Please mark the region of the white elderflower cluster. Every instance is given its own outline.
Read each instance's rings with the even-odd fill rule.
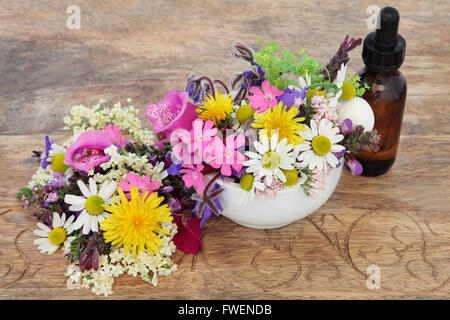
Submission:
[[[130,139],[145,144],[152,144],[156,142],[156,138],[152,130],[146,129],[142,129],[140,120],[138,119],[139,110],[134,107],[131,103],[132,99],[127,99],[128,105],[127,107],[122,107],[120,102],[118,102],[111,107],[103,105],[106,101],[102,99],[98,103],[91,107],[86,107],[82,105],[76,105],[71,108],[70,114],[64,118],[65,129],[69,130],[72,129],[75,136],[87,130],[103,130],[105,126],[112,123],[120,128],[124,132],[128,132]]]
[[[74,264],[69,265],[65,274],[68,278],[67,284],[68,288],[73,288],[77,287],[91,289],[91,291],[98,295],[102,294],[106,296],[113,294],[112,287],[114,283],[114,279],[125,273],[135,277],[139,274],[143,280],[155,286],[158,284],[158,276],[168,276],[177,270],[177,265],[172,263],[171,256],[177,250],[172,241],[173,236],[177,233],[177,226],[171,222],[162,223],[162,227],[170,232],[170,235],[160,235],[162,243],[158,253],[150,255],[146,252],[142,252],[133,259],[131,252],[127,252],[122,248],[113,248],[109,255],[102,255],[99,259],[99,266],[98,270],[92,270],[81,272],[78,266]]]
[[[49,170],[43,169],[40,165],[39,167],[33,175],[31,180],[28,185],[29,188],[33,188],[35,186],[42,186],[48,183],[54,179],[53,174]]]
[[[109,170],[106,174],[99,174],[101,173],[94,174],[93,170],[89,173],[97,183],[101,183],[106,180],[123,181],[127,173],[134,172],[143,176],[149,174],[152,180],[161,182],[168,175],[167,170],[164,170],[164,163],[160,162],[155,165],[150,164],[146,155],[140,156],[136,154],[124,152],[119,153],[114,145],[104,150],[106,155],[110,155],[112,159],[100,165],[104,171]]]

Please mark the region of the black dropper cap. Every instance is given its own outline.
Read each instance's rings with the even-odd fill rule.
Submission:
[[[392,7],[385,7],[380,12],[378,18],[379,25],[377,25],[377,30],[367,35],[364,41],[363,48],[362,57],[365,64],[369,69],[376,71],[392,71],[398,69],[404,61],[406,44],[404,38],[398,34],[398,27],[400,18],[397,10]]]

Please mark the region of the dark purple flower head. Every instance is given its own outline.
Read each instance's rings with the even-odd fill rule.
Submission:
[[[210,92],[210,87],[207,83],[203,82],[202,81],[200,90],[197,90],[197,91],[194,96],[195,83],[191,83],[187,88],[188,95],[193,101],[196,104],[200,102],[202,95],[202,93],[206,93]],[[192,75],[190,75],[187,80],[187,83],[197,78],[196,76]]]
[[[242,77],[241,88],[243,89],[247,89],[253,86],[260,87],[265,79],[265,72],[263,68],[258,64],[254,63],[254,69],[252,70],[246,71],[242,73]]]

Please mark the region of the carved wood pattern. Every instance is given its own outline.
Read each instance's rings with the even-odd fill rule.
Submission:
[[[15,192],[28,182],[37,165],[30,156],[32,150],[42,148],[45,134],[55,137],[62,133],[62,118],[73,104],[93,105],[102,97],[113,102],[131,97],[141,110],[141,120],[147,124],[143,109],[173,88],[182,89],[189,73],[202,73],[225,80],[243,67],[242,63],[229,59],[227,48],[236,39],[252,44],[256,38],[276,39],[280,45],[296,52],[305,46],[308,53],[326,62],[347,31],[353,36],[364,36],[368,31],[365,23],[367,2],[350,4],[335,0],[317,3],[293,1],[255,1],[224,2],[205,0],[192,5],[178,0],[168,12],[164,1],[78,1],[82,12],[82,29],[75,32],[65,29],[65,9],[71,2],[40,1],[38,9],[31,0],[1,2],[0,7],[0,49],[6,53],[0,65],[0,259],[0,298],[89,299],[97,297],[87,290],[67,290],[64,274],[66,266],[62,254],[40,254],[33,243],[35,221],[14,196]],[[397,5],[402,16],[400,30],[408,43],[407,56],[402,69],[408,80],[408,95],[398,159],[391,171],[379,178],[352,177],[346,170],[335,192],[325,205],[309,217],[280,229],[254,230],[237,225],[223,217],[208,221],[203,234],[203,251],[195,257],[178,251],[173,258],[180,270],[167,278],[161,277],[157,289],[128,275],[116,279],[113,299],[221,299],[378,298],[450,298],[450,229],[448,192],[450,177],[450,123],[448,94],[441,85],[450,82],[450,47],[443,35],[448,34],[448,1],[419,2],[404,1]],[[374,264],[381,268],[381,290],[367,289],[367,267]],[[361,65],[359,48],[350,54],[350,72],[357,71]]]

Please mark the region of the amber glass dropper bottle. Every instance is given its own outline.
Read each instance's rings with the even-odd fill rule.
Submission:
[[[380,144],[380,151],[375,153],[365,151],[354,155],[363,167],[363,176],[378,176],[388,172],[395,160],[399,143],[401,127],[405,105],[407,87],[405,78],[398,69],[404,61],[406,44],[404,38],[398,34],[399,14],[394,7],[385,7],[379,12],[379,27],[376,31],[369,34],[364,40],[362,58],[366,67],[359,72],[362,82],[366,83],[371,87],[364,94],[362,98],[369,103],[374,113],[375,119],[374,125],[381,137]]]

